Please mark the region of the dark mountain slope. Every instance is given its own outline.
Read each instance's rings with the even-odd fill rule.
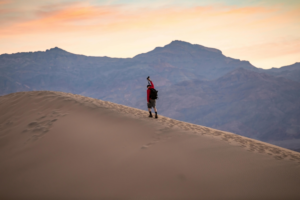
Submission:
[[[167,45],[163,47],[158,47],[147,53],[138,55],[132,59],[134,60],[138,60],[142,63],[144,63],[153,67],[160,68],[167,67],[180,70],[184,72],[189,75],[185,80],[190,79],[209,79],[209,80],[217,78],[232,70],[240,67],[255,71],[259,70],[253,66],[247,61],[242,61],[224,56],[220,50],[212,48],[210,48],[195,44],[194,45],[186,42],[176,40]]]
[[[243,69],[237,69],[216,80],[210,81],[189,81],[178,84],[172,87],[172,89],[166,90],[162,96],[161,104],[161,110],[168,116],[173,116],[177,119],[236,133],[242,135],[266,141],[300,138],[300,83],[281,78],[274,77],[261,73],[253,72]]]
[[[278,77],[282,77],[287,79],[292,80],[299,82],[300,82],[300,62],[297,62],[297,63],[290,65],[279,68],[273,68],[268,70],[264,70],[266,71],[264,72],[274,76]]]
[[[27,90],[51,90],[80,93],[88,87],[90,81],[99,77],[99,74],[104,75],[110,71],[109,67],[116,68],[115,62],[127,60],[125,59],[120,59],[104,57],[90,57],[72,54],[58,48],[54,48],[44,52],[24,53],[10,54],[12,55],[4,54],[0,56],[0,65],[1,75],[6,78],[11,80],[13,82],[17,82],[28,85]],[[8,86],[6,87],[1,87],[0,94],[2,95],[16,91],[13,87]]]
[[[264,70],[256,68],[247,61],[242,61],[224,56],[220,50],[180,41],[174,41],[163,47],[158,47],[149,52],[127,59],[103,57],[94,57],[72,54],[56,47],[44,52],[36,52],[9,54],[0,55],[0,95],[21,91],[42,90],[62,91],[96,98],[143,109],[146,109],[146,77],[150,75],[154,82],[155,86],[159,91],[158,109],[161,114],[174,118],[233,132],[266,141],[298,138],[300,133],[299,126],[299,83],[286,79],[298,80],[299,63],[279,69]]]
[[[213,78],[217,78],[234,69],[241,67],[249,69],[256,70],[249,62],[241,61],[226,57],[218,49],[209,48],[180,41],[175,41],[163,47],[159,47],[147,53],[138,55],[136,57],[126,59],[102,57],[91,57],[69,53],[57,47],[43,52],[36,52],[9,54],[4,54],[0,56],[0,64],[1,76],[0,95],[6,94],[18,91],[43,90],[49,90],[70,92],[107,100],[114,102],[132,106],[131,100],[144,95],[145,82],[144,80],[148,75],[156,77],[156,86],[164,88],[183,81],[187,81],[195,79],[209,80]],[[10,80],[10,84],[4,84],[4,80]]]

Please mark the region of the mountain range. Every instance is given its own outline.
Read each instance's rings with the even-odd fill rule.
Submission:
[[[150,76],[159,92],[159,98],[157,104],[160,114],[173,118],[230,132],[268,142],[292,149],[300,149],[300,63],[266,70],[257,68],[247,61],[226,57],[220,50],[176,40],[163,47],[158,47],[149,52],[138,55],[132,58],[122,58],[96,57],[73,54],[56,47],[45,51],[10,54],[0,54],[0,95],[23,91],[46,90],[67,92],[87,96],[142,109],[146,109],[146,77]]]

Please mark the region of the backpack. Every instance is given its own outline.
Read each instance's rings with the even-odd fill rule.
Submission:
[[[156,89],[152,88],[150,88],[150,94],[149,98],[152,99],[158,99],[158,94],[157,96],[158,91]]]

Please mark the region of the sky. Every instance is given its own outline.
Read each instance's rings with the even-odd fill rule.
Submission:
[[[180,40],[221,50],[225,56],[248,61],[256,67],[267,69],[274,67],[280,67],[300,62],[300,0],[170,0],[42,0],[0,0],[0,54],[35,51],[44,51],[54,47],[58,47],[72,53],[94,56],[104,56],[126,58],[150,51],[159,46],[164,46],[175,40]]]

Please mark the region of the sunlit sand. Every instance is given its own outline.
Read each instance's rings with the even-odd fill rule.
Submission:
[[[237,199],[285,199],[300,199],[300,153],[295,152],[282,148],[234,134],[176,120],[161,116],[157,119],[147,117],[149,112],[83,96],[59,92],[37,91],[14,93],[0,97],[0,199],[63,199],[131,199],[181,199],[185,200],[194,199],[228,199],[232,200]]]

